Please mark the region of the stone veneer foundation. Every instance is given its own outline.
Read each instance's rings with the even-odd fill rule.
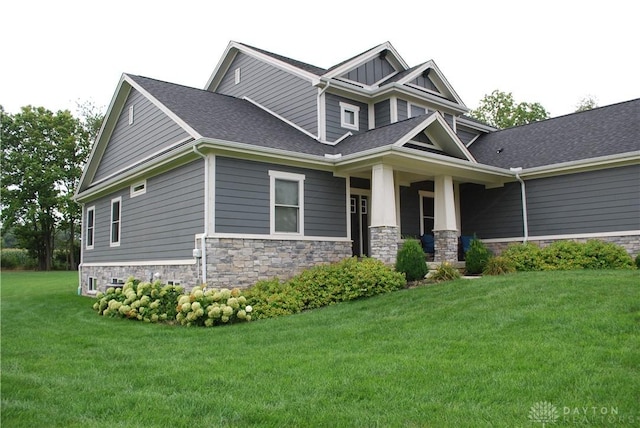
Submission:
[[[370,257],[377,259],[388,265],[395,264],[397,256],[399,240],[399,228],[395,226],[374,226],[369,227],[370,239]]]
[[[456,230],[434,230],[435,249],[434,262],[449,262],[453,263],[458,261],[458,235]]]
[[[305,269],[321,264],[333,263],[352,256],[351,241],[276,240],[229,238],[206,238],[207,258],[207,283],[212,286],[230,288],[235,287],[246,288],[261,280],[274,278],[287,279],[299,273]]]

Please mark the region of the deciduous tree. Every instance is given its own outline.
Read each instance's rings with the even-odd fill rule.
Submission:
[[[502,92],[498,90],[494,90],[491,94],[485,95],[482,99],[478,108],[470,112],[471,116],[489,125],[502,129],[522,125],[549,118],[549,114],[543,106],[537,102],[533,103],[524,102],[516,103],[511,93]]]

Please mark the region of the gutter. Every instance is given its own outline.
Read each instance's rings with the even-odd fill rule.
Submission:
[[[204,232],[201,238],[201,245],[199,257],[195,248],[193,254],[196,259],[201,259],[202,265],[202,283],[207,284],[207,264],[206,239],[208,236],[209,209],[210,209],[208,201],[209,176],[208,159],[206,155],[199,151],[197,145],[193,145],[192,149],[194,153],[203,158],[205,171],[204,176],[205,181],[204,186]]]
[[[524,181],[519,175],[522,171],[522,167],[518,167],[516,168],[510,168],[510,172],[514,173],[516,179],[520,182],[521,186],[522,209],[523,223],[524,234],[523,243],[526,243],[528,240],[528,224],[527,211],[526,194],[526,190]]]

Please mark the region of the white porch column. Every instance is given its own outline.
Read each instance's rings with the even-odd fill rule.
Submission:
[[[434,188],[435,192],[434,203],[435,207],[434,220],[435,255],[433,259],[437,262],[454,262],[458,260],[458,225],[456,211],[455,196],[453,180],[451,176],[436,176],[434,182]]]
[[[372,170],[372,175],[371,188],[372,194],[371,199],[371,226],[397,226],[396,213],[396,206],[395,190],[393,168],[387,165],[375,165]]]
[[[378,259],[388,264],[394,264],[396,259],[398,246],[398,226],[396,214],[396,200],[393,168],[387,165],[379,164],[372,167],[371,194],[371,209],[370,214],[371,218],[370,235],[370,256]]]

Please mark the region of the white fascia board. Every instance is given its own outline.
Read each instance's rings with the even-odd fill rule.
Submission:
[[[460,124],[473,129],[486,132],[494,132],[500,129],[493,127],[489,125],[482,124],[468,119],[463,116],[458,116],[456,120]]]
[[[114,130],[123,107],[130,92],[131,85],[124,85],[125,81],[125,74],[122,74],[104,117],[101,127],[97,135],[95,140],[85,168],[84,169],[74,196],[74,201],[84,186],[89,185],[94,176],[107,144]]]
[[[459,105],[466,109],[467,107],[459,96],[442,73],[433,60],[429,60],[401,79],[396,82],[404,85],[416,78],[420,75],[427,69],[431,69],[436,73],[437,77],[440,82],[434,82],[436,85],[440,83],[444,86],[446,90],[456,101]]]
[[[294,66],[290,64],[258,51],[254,50],[247,46],[237,42],[231,41],[227,47],[220,61],[205,86],[204,90],[212,91],[216,90],[222,76],[227,70],[233,59],[240,52],[258,59],[262,61],[308,81],[315,86],[318,82],[319,76]]]
[[[640,151],[630,152],[600,157],[561,163],[531,168],[525,168],[519,175],[524,179],[530,179],[574,173],[622,166],[637,165],[640,163]]]
[[[128,76],[125,74],[125,79],[132,87],[138,91],[150,101],[159,109],[170,118],[175,122],[189,134],[192,138],[196,139],[203,138],[198,132],[185,122],[171,110],[158,100],[145,89]]]
[[[347,62],[325,74],[321,77],[332,79],[338,77],[378,56],[382,51],[386,50],[390,52],[399,66],[405,70],[409,68],[406,62],[401,57],[395,49],[389,42],[386,42],[358,56],[353,58]]]

